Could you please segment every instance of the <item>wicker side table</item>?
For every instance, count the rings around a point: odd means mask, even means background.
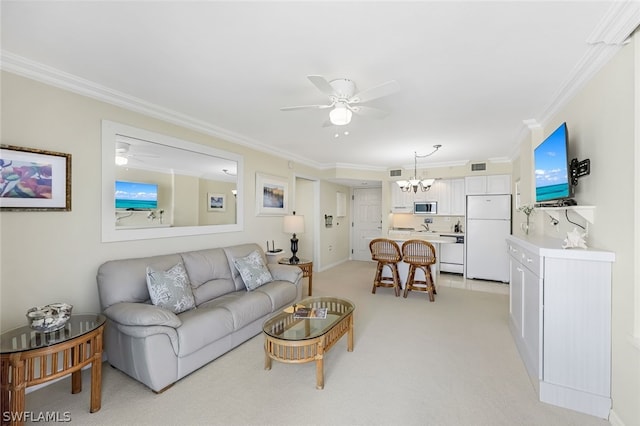
[[[72,315],[64,328],[50,333],[37,332],[26,326],[3,333],[0,337],[0,371],[2,414],[2,425],[22,425],[26,419],[25,404],[25,391],[27,387],[47,382],[71,374],[71,392],[75,394],[81,392],[82,388],[81,368],[91,364],[91,387],[90,412],[95,412],[101,409],[101,377],[103,334],[106,318],[98,314],[88,314],[86,315]]]

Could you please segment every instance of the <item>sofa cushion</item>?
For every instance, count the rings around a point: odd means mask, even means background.
[[[235,286],[236,290],[245,290],[246,287],[240,274],[234,264],[233,259],[244,257],[256,250],[262,257],[265,264],[267,263],[266,256],[260,246],[254,243],[249,243],[247,244],[243,244],[226,247],[223,248],[224,252],[226,255],[231,273]]]
[[[167,326],[175,328],[181,326],[181,321],[177,315],[170,311],[150,304],[125,302],[112,305],[103,311],[106,317],[117,323],[129,326],[148,326],[152,325]]]
[[[230,334],[234,331],[234,321],[231,312],[223,307],[209,306],[200,306],[196,309],[181,313],[179,317],[183,324],[177,329],[179,345],[178,356],[183,357],[195,352],[204,347]]]
[[[264,292],[258,291],[247,292],[244,289],[236,292],[222,296],[209,302],[198,308],[199,311],[202,308],[224,308],[230,313],[233,319],[233,330],[236,331],[260,318],[273,312],[271,299]]]
[[[205,302],[225,294],[236,291],[237,289],[232,278],[232,274],[229,263],[223,249],[219,248],[207,249],[181,253],[182,260],[190,280],[197,306]]]
[[[182,263],[179,263],[165,271],[157,270],[151,266],[147,266],[147,284],[151,300],[154,305],[170,310],[175,313],[178,313],[195,308],[195,301],[189,280]]]
[[[258,251],[253,251],[247,256],[240,258],[236,258],[232,261],[239,272],[248,291],[254,290],[264,284],[272,281],[273,280],[270,272]]]
[[[297,286],[288,281],[273,281],[260,287],[256,292],[261,292],[268,296],[271,302],[272,311],[275,311],[295,302],[297,297]]]

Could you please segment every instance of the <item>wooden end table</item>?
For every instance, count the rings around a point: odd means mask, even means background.
[[[303,274],[303,278],[306,277],[308,278],[308,296],[312,296],[312,277],[313,263],[311,260],[303,259],[302,258],[296,263],[291,263],[289,258],[280,258],[278,261],[279,264],[285,265],[296,266],[302,269]]]
[[[99,411],[101,407],[101,385],[103,334],[106,318],[99,314],[71,315],[64,328],[48,333],[39,332],[31,329],[28,325],[5,332],[0,337],[0,370],[2,411],[1,416],[2,425],[23,425],[27,416],[25,410],[25,391],[27,387],[47,382],[71,374],[71,391],[73,395],[82,391],[81,368],[91,364],[91,386],[90,413]]]

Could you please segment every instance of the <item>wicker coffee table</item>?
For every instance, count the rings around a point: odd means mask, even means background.
[[[285,363],[303,363],[316,361],[316,389],[324,389],[324,372],[323,359],[324,355],[343,335],[348,334],[347,351],[352,352],[354,339],[353,318],[354,304],[347,300],[331,297],[310,297],[288,308],[266,321],[263,327],[265,338],[265,370],[271,370],[272,359]],[[293,316],[294,309],[300,307],[313,308],[327,308],[327,314],[325,319],[313,318],[300,319]]]

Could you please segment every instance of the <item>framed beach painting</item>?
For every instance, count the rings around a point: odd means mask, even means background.
[[[1,144],[0,149],[0,210],[7,211],[71,211],[71,154],[7,145]]]
[[[256,215],[260,216],[277,215],[283,215],[287,214],[288,208],[288,182],[286,178],[259,173],[256,173]]]
[[[222,212],[226,211],[226,198],[224,194],[216,193],[207,193],[207,210],[210,212]]]

